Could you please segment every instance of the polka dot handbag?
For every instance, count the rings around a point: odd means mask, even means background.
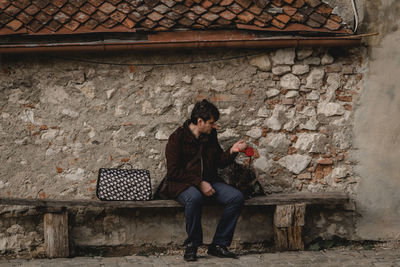
[[[130,165],[131,169],[125,169],[121,168],[126,164],[123,164],[116,168],[101,168],[99,169],[96,193],[97,197],[101,200],[110,201],[143,201],[151,199],[152,192],[150,180],[150,173],[148,170],[134,169],[132,165],[128,163],[127,165]]]

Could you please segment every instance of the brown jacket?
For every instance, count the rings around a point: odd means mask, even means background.
[[[233,162],[234,158],[236,157],[237,153],[230,154],[230,149],[224,152],[219,145],[217,137],[217,133],[214,128],[209,135],[201,135],[198,140],[193,135],[189,128],[190,121],[188,120],[180,127],[173,132],[170,136],[166,147],[167,169],[166,187],[162,193],[171,198],[175,198],[184,190],[191,186],[199,187],[201,181],[204,180],[210,182],[219,181],[224,182],[217,174],[217,168],[222,168]]]

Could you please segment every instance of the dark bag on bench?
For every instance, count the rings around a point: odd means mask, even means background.
[[[123,164],[116,168],[100,168],[98,174],[98,178],[96,192],[97,197],[101,200],[112,201],[142,201],[151,199],[152,191],[150,180],[150,173],[148,170],[134,169],[132,165],[128,163],[131,168],[129,169],[121,169],[126,164]]]

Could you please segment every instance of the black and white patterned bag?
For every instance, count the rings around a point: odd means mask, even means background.
[[[150,180],[150,173],[148,170],[134,169],[132,165],[128,163],[131,168],[129,169],[121,169],[126,164],[123,164],[116,168],[101,168],[99,169],[96,193],[97,197],[101,200],[114,201],[143,201],[151,199],[152,192]]]

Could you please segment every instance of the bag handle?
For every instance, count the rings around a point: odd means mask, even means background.
[[[119,169],[126,165],[129,165],[131,170],[132,168],[133,170],[133,165],[130,163],[124,163],[120,165],[117,167]]]

